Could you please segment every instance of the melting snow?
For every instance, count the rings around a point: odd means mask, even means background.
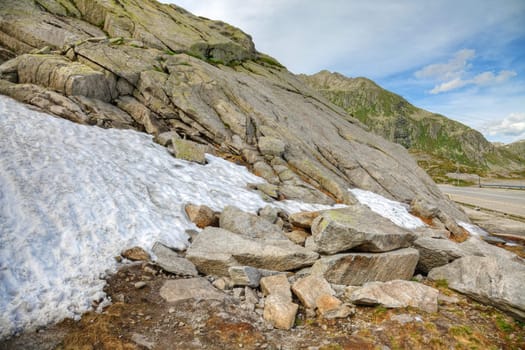
[[[390,220],[397,225],[409,229],[414,229],[425,225],[420,219],[410,214],[408,210],[408,206],[399,202],[388,199],[378,194],[368,191],[355,188],[349,190],[356,198],[361,203],[368,206],[371,210],[384,217]]]
[[[186,229],[196,228],[183,214],[183,205],[188,202],[207,205],[216,210],[231,204],[251,213],[268,204],[257,194],[245,188],[247,183],[264,182],[244,168],[213,156],[207,155],[208,164],[204,166],[175,159],[162,147],[154,143],[148,135],[128,130],[104,129],[76,124],[34,111],[4,96],[0,96],[0,339],[23,329],[58,321],[66,317],[75,317],[91,308],[91,301],[104,298],[102,277],[117,267],[114,258],[124,248],[135,246],[151,247],[156,240],[174,247],[184,247],[187,243]],[[291,212],[303,210],[321,210],[329,207],[288,201],[273,204]]]
[[[458,221],[458,224],[468,231],[472,236],[482,237],[489,236],[488,232],[487,232],[483,229],[475,225],[460,221]]]

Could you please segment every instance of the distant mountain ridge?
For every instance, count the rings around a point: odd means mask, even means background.
[[[324,70],[313,75],[301,75],[305,82],[322,94],[329,100],[366,125],[371,131],[403,146],[409,150],[423,168],[439,181],[447,171],[474,172],[480,174],[488,173],[507,176],[524,169],[525,165],[511,149],[497,147],[485,139],[481,133],[467,126],[437,114],[416,107],[400,96],[384,89],[368,78],[349,78],[341,74]]]

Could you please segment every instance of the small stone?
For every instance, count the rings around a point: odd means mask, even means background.
[[[135,247],[128,249],[124,250],[121,254],[121,256],[129,260],[136,261],[148,261],[150,260],[150,256],[143,248],[139,247]]]
[[[233,283],[230,278],[226,277],[221,277],[217,279],[212,283],[216,288],[217,288],[221,290],[227,290],[232,288],[233,287]]]
[[[300,245],[304,245],[305,242],[308,237],[310,237],[310,233],[309,235],[306,231],[297,230],[293,230],[295,231],[288,232],[284,232],[284,235],[290,240],[296,244]]]
[[[316,308],[316,303],[318,298],[324,295],[334,295],[335,293],[328,282],[321,276],[310,276],[297,280],[292,286],[292,290],[306,308]]]
[[[146,286],[147,284],[146,282],[140,281],[138,283],[137,281],[134,285],[134,286],[136,289],[140,289]]]
[[[169,313],[171,314],[175,312],[175,308],[172,307],[168,309],[168,313]]]

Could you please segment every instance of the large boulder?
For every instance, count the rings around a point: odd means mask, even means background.
[[[410,279],[413,275],[418,261],[419,255],[418,251],[412,248],[407,248],[383,253],[349,253],[323,257],[312,266],[311,275],[322,275],[329,283],[348,285],[361,285],[367,282],[376,281],[386,281],[400,279]]]
[[[380,305],[389,308],[398,308],[413,307],[418,308],[427,312],[437,312],[438,308],[438,299],[439,291],[433,288],[417,282],[400,280],[394,280],[386,282],[371,282],[365,283],[362,287],[352,291],[349,298],[352,303],[359,305],[372,305],[370,306]]]
[[[310,248],[320,253],[327,254],[333,254],[351,249],[358,251],[371,252],[381,252],[394,250],[400,248],[408,247],[415,238],[413,233],[394,224],[389,220],[373,212],[367,207],[363,205],[353,205],[349,207],[325,211],[314,220],[311,227],[312,237],[308,239],[306,245]]]
[[[433,280],[446,280],[450,288],[459,292],[467,295],[483,303],[490,304],[498,308],[511,314],[521,320],[525,320],[525,291],[523,283],[525,280],[525,263],[502,258],[493,257],[468,256],[456,260],[450,264],[432,269],[427,277]]]
[[[414,242],[414,246],[419,252],[420,257],[417,266],[417,270],[425,274],[435,267],[443,266],[453,261],[458,258],[468,255],[464,250],[462,250],[459,244],[453,241],[446,239],[440,239],[423,237],[418,239]]]
[[[186,258],[193,262],[199,271],[205,274],[212,274],[222,276],[229,276],[228,268],[243,265],[270,270],[283,271],[291,270],[312,265],[318,258],[318,254],[294,244],[287,239],[272,239],[266,240],[253,238],[249,236],[244,236],[219,228],[207,227],[200,233],[196,237],[186,254]]]
[[[203,300],[224,300],[227,295],[214,288],[205,278],[197,277],[195,278],[186,279],[166,280],[160,290],[160,296],[168,302],[176,302],[190,299]]]

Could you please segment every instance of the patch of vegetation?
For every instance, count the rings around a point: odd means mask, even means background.
[[[449,288],[448,281],[445,279],[438,279],[440,280],[436,280],[435,283],[436,287],[441,288]]]
[[[262,54],[261,54],[256,58],[255,62],[258,63],[276,67],[281,68],[286,68],[281,64],[277,61],[277,60],[270,56]]]
[[[471,327],[464,325],[456,325],[449,328],[449,333],[455,336],[469,336],[473,334]]]
[[[514,326],[505,320],[502,316],[498,316],[495,321],[495,323],[498,329],[503,332],[505,333],[509,333],[513,331],[514,330]]]

